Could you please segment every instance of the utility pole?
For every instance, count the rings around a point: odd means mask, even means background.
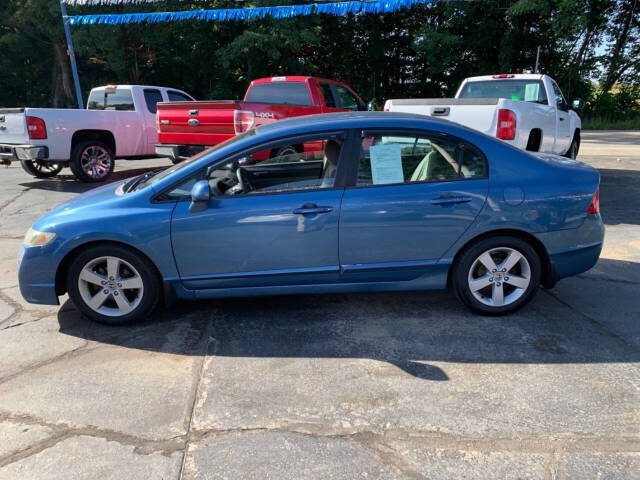
[[[67,51],[70,61],[71,68],[74,81],[78,107],[79,109],[83,109],[84,107],[77,68],[72,40],[68,22],[69,22],[69,18],[67,14],[65,0],[60,0],[61,13],[62,17],[65,34],[66,37]]]
[[[541,47],[539,46],[538,45],[537,50],[536,59],[534,73],[539,73],[539,59]]]

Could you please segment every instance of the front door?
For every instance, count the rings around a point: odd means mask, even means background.
[[[429,270],[472,223],[484,205],[488,190],[486,159],[480,151],[466,142],[426,135],[367,134],[363,138],[356,186],[345,189],[340,222],[340,259],[343,272],[343,281],[376,281],[409,280]]]
[[[341,201],[344,189],[333,187],[342,143],[334,139],[323,139],[328,146],[324,151],[305,151],[304,145],[293,153],[288,149],[285,154],[254,163],[250,150],[243,159],[218,167],[207,174],[213,196],[204,210],[196,211],[190,207],[190,202],[178,202],[172,218],[172,241],[175,258],[182,282],[187,289],[203,289],[320,284],[336,282],[339,277],[338,246],[338,226]],[[269,150],[274,152],[279,150],[277,145]],[[254,155],[262,158],[266,155]]]

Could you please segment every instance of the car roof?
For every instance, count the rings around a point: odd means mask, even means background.
[[[262,135],[272,135],[276,136],[280,133],[297,130],[301,133],[334,129],[363,128],[408,128],[431,129],[439,130],[443,128],[455,126],[464,128],[445,119],[431,117],[424,115],[396,112],[360,112],[344,112],[310,115],[285,119],[257,127],[256,132]]]

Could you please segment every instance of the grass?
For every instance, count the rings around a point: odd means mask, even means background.
[[[622,120],[612,120],[605,117],[587,117],[582,119],[582,130],[640,130],[640,116],[635,117]]]

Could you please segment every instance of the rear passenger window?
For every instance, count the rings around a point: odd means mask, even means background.
[[[271,82],[265,83],[255,84],[250,88],[245,100],[248,102],[299,105],[304,106],[312,106],[309,90],[305,82]]]
[[[156,104],[163,101],[162,96],[160,90],[152,89],[144,89],[144,95],[145,101],[147,108],[150,113],[155,114],[157,110]]]
[[[193,99],[182,93],[174,91],[168,91],[167,94],[170,102],[178,102],[189,101],[193,101]]]
[[[332,90],[330,85],[326,83],[322,83],[320,84],[324,100],[325,100],[325,105],[329,108],[334,108],[337,106],[336,105]]]
[[[487,169],[485,157],[477,148],[465,142],[445,140],[435,137],[396,136],[376,135],[363,138],[357,178],[357,186],[425,182],[431,182],[483,178],[487,176]]]

